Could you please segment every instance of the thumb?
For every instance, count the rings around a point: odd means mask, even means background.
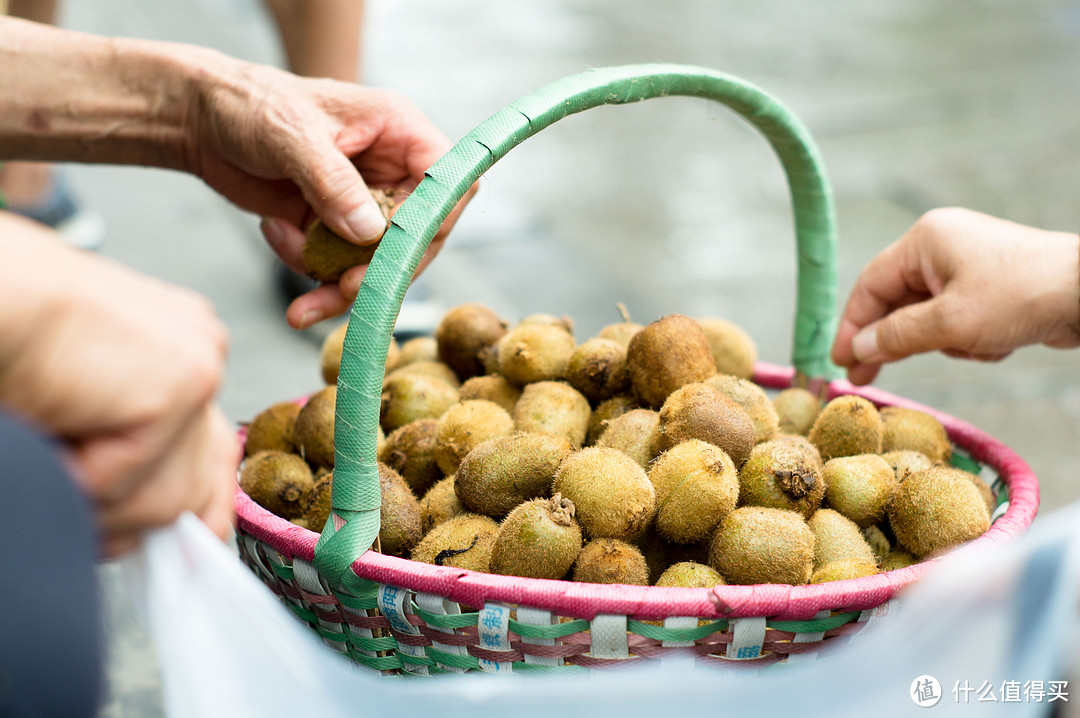
[[[948,307],[942,296],[933,298],[896,309],[881,319],[866,326],[852,338],[851,346],[854,357],[861,364],[877,365],[905,358],[912,355],[946,348],[965,349],[948,320]]]
[[[305,170],[294,180],[318,217],[343,238],[357,244],[370,244],[380,239],[387,228],[387,222],[375,199],[371,195],[358,170],[340,150],[330,144],[322,146],[309,146],[299,160],[298,165]]]

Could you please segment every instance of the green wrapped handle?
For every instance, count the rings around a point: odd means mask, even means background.
[[[716,71],[693,66],[652,64],[597,69],[556,81],[508,105],[477,126],[429,168],[424,179],[398,209],[367,270],[351,312],[339,371],[335,429],[335,463],[331,515],[315,548],[315,565],[333,588],[357,586],[349,566],[371,546],[380,529],[380,488],[375,452],[386,356],[402,301],[425,250],[451,210],[480,176],[517,144],[567,115],[605,104],[620,104],[673,95],[705,97],[726,105],[763,133],[782,163],[792,195],[798,255],[797,300],[794,328],[793,363],[797,371],[808,377],[833,377],[835,369],[828,360],[829,346],[835,330],[836,282],[836,239],[832,196],[815,144],[801,122],[779,102],[751,84]]]

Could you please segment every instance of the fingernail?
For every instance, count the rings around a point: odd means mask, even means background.
[[[879,364],[884,362],[885,357],[880,351],[878,345],[877,330],[876,326],[869,326],[857,333],[852,339],[852,350],[855,357],[860,363],[869,364]]]
[[[278,221],[269,217],[263,217],[261,224],[261,230],[268,243],[272,248],[276,249],[284,243],[286,237],[284,230]]]
[[[387,227],[387,221],[374,202],[367,202],[355,210],[346,217],[347,224],[359,240],[366,242],[372,242],[381,238]]]
[[[321,313],[317,310],[309,310],[301,316],[299,329],[305,329],[320,321],[323,318]]]

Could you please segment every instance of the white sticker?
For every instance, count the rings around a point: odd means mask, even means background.
[[[399,633],[410,635],[420,635],[419,628],[407,620],[404,608],[404,603],[410,593],[405,589],[380,583],[378,594],[378,605],[381,612],[387,619],[393,629]],[[399,642],[398,647],[399,652],[418,657],[427,657],[423,647],[414,646]],[[428,675],[428,666],[414,664],[403,660],[403,670],[407,672],[422,675]]]
[[[496,651],[509,651],[511,647],[509,642],[508,629],[510,614],[510,608],[501,604],[487,603],[480,612],[478,618],[478,637],[481,648]],[[484,659],[479,659],[479,666],[483,671],[495,673],[507,673],[512,671],[512,664],[508,661],[503,662]]]
[[[729,659],[743,660],[760,658],[766,631],[766,619],[762,617],[731,619],[732,629],[732,641],[727,653]]]

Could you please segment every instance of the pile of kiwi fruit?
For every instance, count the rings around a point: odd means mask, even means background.
[[[932,415],[906,408],[879,408],[865,398],[845,394],[826,403],[803,387],[768,393],[751,380],[758,350],[747,332],[723,319],[667,315],[643,326],[624,318],[578,343],[570,319],[537,313],[511,325],[487,307],[473,302],[447,311],[432,335],[391,343],[385,366],[377,451],[382,505],[378,550],[417,561],[512,576],[620,584],[703,587],[725,584],[806,584],[862,577],[904,567],[941,554],[983,534],[989,528],[996,497],[981,476],[951,466],[953,448],[941,423]],[[240,485],[255,502],[298,526],[319,532],[327,522],[334,463],[333,434],[336,383],[345,325],[327,336],[320,361],[325,386],[301,405],[289,401],[271,406],[249,422]]]

